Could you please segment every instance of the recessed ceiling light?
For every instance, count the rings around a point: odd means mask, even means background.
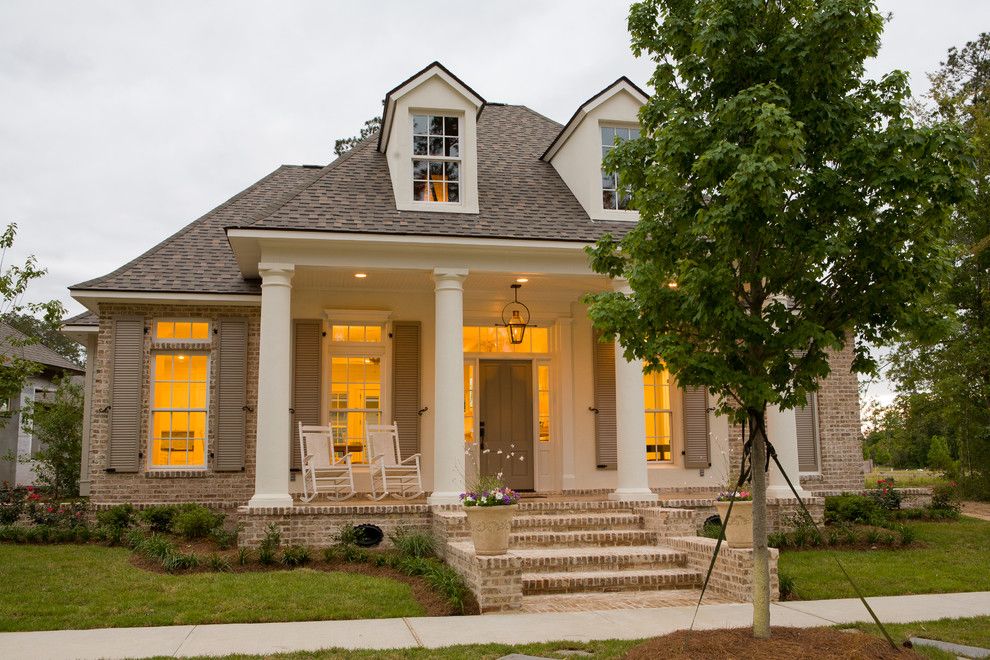
[[[363,279],[367,277],[367,274],[365,273],[356,273],[355,272],[354,277],[359,279]]]
[[[514,280],[518,283],[527,283],[529,280],[530,279],[523,277],[521,277]]]

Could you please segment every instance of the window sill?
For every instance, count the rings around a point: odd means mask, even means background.
[[[648,462],[647,464],[648,470],[660,470],[681,469],[681,467],[671,462],[666,462],[662,463],[658,462]]]
[[[152,350],[171,350],[194,351],[208,351],[212,349],[212,344],[211,340],[153,340],[152,345]]]
[[[152,469],[146,470],[144,474],[145,478],[154,479],[185,478],[198,478],[207,476],[210,472],[205,468],[191,468],[189,469]]]

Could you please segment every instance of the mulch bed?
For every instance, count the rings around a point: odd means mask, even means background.
[[[238,553],[236,549],[220,551],[209,541],[191,542],[178,541],[175,546],[183,553],[194,552],[202,559],[208,554],[215,553],[227,559],[230,564],[230,573],[286,571],[302,568],[330,572],[344,572],[390,579],[409,585],[415,600],[423,606],[428,616],[440,616],[480,614],[480,608],[474,596],[469,592],[467,596],[464,611],[454,609],[442,595],[437,592],[422,578],[408,575],[386,566],[376,566],[370,563],[342,562],[329,563],[323,560],[319,551],[313,551],[314,559],[300,567],[287,567],[281,564],[263,565],[256,560],[256,551],[253,552],[251,561],[244,565],[240,565],[237,560]],[[207,564],[202,564],[196,568],[170,573],[163,568],[161,563],[132,551],[129,561],[132,565],[143,570],[156,573],[177,575],[195,573],[214,573]]]
[[[626,656],[626,660],[696,660],[706,658],[741,660],[764,660],[770,658],[785,658],[789,660],[882,660],[893,659],[904,660],[923,657],[906,648],[892,649],[884,639],[860,632],[845,632],[829,628],[799,628],[773,627],[770,639],[760,640],[753,638],[751,628],[715,630],[680,631],[649,640],[631,649]]]

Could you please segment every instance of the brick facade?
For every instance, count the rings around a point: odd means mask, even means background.
[[[221,306],[102,304],[96,356],[94,362],[90,451],[91,500],[94,504],[170,502],[244,503],[254,494],[254,483],[258,356],[260,333],[260,315],[257,307]],[[142,316],[145,320],[144,358],[141,425],[142,452],[146,460],[149,451],[150,435],[151,360],[154,350],[186,348],[209,351],[210,384],[215,383],[217,374],[217,343],[214,338],[206,344],[153,343],[152,322],[157,319],[182,318],[209,319],[212,329],[220,317],[244,317],[248,319],[247,406],[251,409],[246,413],[245,468],[240,472],[214,472],[210,446],[214,435],[217,388],[211,385],[208,392],[207,446],[208,470],[144,470],[134,473],[110,473],[106,471],[108,447],[108,408],[111,404],[112,353],[111,349],[113,320],[123,316]]]
[[[346,525],[371,524],[376,525],[384,531],[384,538],[380,547],[384,548],[392,545],[390,537],[400,531],[431,531],[431,514],[428,506],[424,504],[397,504],[345,505],[327,506],[302,506],[267,508],[239,508],[238,514],[242,529],[237,542],[241,547],[258,547],[270,524],[275,524],[281,534],[281,540],[284,545],[302,545],[312,548],[326,548],[336,543],[340,529]]]

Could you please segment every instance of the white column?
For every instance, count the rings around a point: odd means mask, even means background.
[[[793,409],[783,410],[775,406],[767,406],[767,435],[776,452],[779,461],[799,494],[804,498],[805,494],[800,485],[799,468],[795,417]],[[775,463],[771,460],[768,474],[767,489],[767,499],[788,498],[793,498],[793,494]]]
[[[655,500],[659,498],[649,489],[646,450],[644,394],[644,385],[642,365],[639,360],[627,361],[624,356],[622,347],[617,341],[615,351],[617,455],[617,489],[609,495],[609,499],[622,501],[639,500]]]
[[[255,493],[248,503],[249,508],[292,506],[289,491],[289,459],[291,388],[291,282],[295,267],[290,264],[259,264],[259,270],[262,280],[260,344],[259,351]]]
[[[464,391],[463,358],[463,282],[468,273],[466,269],[436,268],[434,272],[435,288],[435,382],[434,405],[434,490],[427,500],[430,505],[457,504],[465,487],[464,462],[463,395]]]
[[[557,378],[555,384],[558,403],[558,429],[555,440],[559,445],[561,473],[560,480],[562,490],[578,489],[576,470],[574,426],[574,416],[575,410],[573,388],[574,375],[573,362],[573,318],[557,318],[556,327],[556,356]]]

